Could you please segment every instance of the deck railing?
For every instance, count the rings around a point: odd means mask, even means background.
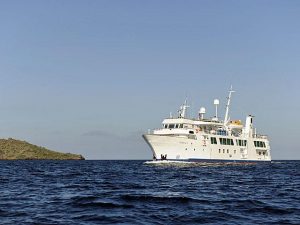
[[[256,138],[266,139],[269,137],[266,135],[258,134],[254,134],[253,137]]]

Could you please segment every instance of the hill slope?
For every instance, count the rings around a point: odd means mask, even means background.
[[[29,143],[25,141],[16,140],[11,138],[7,139],[0,139],[0,160],[13,160],[34,159],[38,159],[61,160],[84,160],[84,156],[75,154],[67,153],[62,153],[46,149],[47,148],[37,146]]]

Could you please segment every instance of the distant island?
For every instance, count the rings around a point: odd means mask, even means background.
[[[50,150],[46,148],[34,145],[27,142],[10,138],[8,139],[0,139],[0,160],[82,160],[86,159],[81,155],[68,153],[63,153]]]

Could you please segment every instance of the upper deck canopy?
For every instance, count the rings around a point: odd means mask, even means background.
[[[205,119],[203,120],[195,119],[177,118],[170,118],[163,120],[162,124],[186,124],[195,125],[202,126],[200,125],[207,126],[223,126],[223,123],[221,121],[217,121]]]

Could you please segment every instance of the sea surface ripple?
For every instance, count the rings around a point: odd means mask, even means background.
[[[300,224],[300,161],[285,161],[261,164],[146,164],[142,161],[0,161],[1,170],[0,177],[0,224],[148,224]]]

